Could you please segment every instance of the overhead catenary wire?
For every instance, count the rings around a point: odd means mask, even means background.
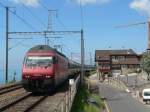
[[[9,13],[10,12],[23,22],[25,25],[26,23],[26,27],[27,26],[31,29],[37,31],[32,25],[28,23],[25,19],[20,16],[15,12],[9,9]],[[6,8],[6,6],[0,2],[0,6],[4,8]]]
[[[16,44],[9,48],[9,50],[10,50],[18,46],[23,44],[23,42],[29,39],[33,39],[31,38],[9,38],[12,39],[24,39],[20,41],[16,43]]]
[[[57,17],[56,17],[58,21],[63,28],[67,30],[67,28],[64,23],[63,23],[59,17],[58,15]]]
[[[32,16],[33,17],[43,26],[45,27],[46,26],[44,22],[35,14],[26,6],[23,4],[22,5]]]
[[[31,29],[35,31],[37,31],[37,29],[35,28],[24,19],[15,12],[9,9],[9,13],[10,12],[13,14],[25,24],[27,25],[25,26],[27,26]]]
[[[0,6],[3,8],[7,7],[6,6],[0,2]]]
[[[67,28],[64,23],[63,23],[58,15],[57,14],[56,18],[61,26],[65,29],[67,29]],[[40,4],[47,12],[49,9],[45,4],[40,1],[39,2]]]
[[[44,5],[46,4],[44,4],[39,0],[39,4],[46,10],[48,11],[50,9],[46,8],[48,7]]]
[[[58,12],[57,8],[56,10],[51,10],[43,3],[41,2],[43,1],[39,1],[39,3],[48,13],[49,11],[49,15],[48,22],[47,31],[48,31],[52,30],[50,31],[54,30],[52,28],[52,13],[54,13],[55,11],[56,15],[56,19],[58,22],[63,28],[63,29],[67,30],[67,29],[64,24],[61,20],[57,14],[57,10]],[[51,41],[48,39],[47,37],[47,41]],[[46,41],[45,40],[45,42],[46,42]]]

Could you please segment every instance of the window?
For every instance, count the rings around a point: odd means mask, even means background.
[[[127,68],[127,65],[123,65],[120,67],[124,68]]]
[[[51,65],[53,61],[52,62],[52,57],[51,56],[47,57],[41,56],[30,56],[26,58],[25,65],[28,66],[42,66],[46,67]]]
[[[150,96],[150,92],[144,92],[144,96]]]
[[[112,61],[124,61],[125,60],[125,56],[112,56]]]
[[[123,60],[121,61],[125,60],[125,56],[118,56],[118,60]]]

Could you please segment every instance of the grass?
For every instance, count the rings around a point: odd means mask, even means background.
[[[104,104],[101,100],[100,96],[97,95],[89,92],[89,90],[88,90],[86,85],[79,87],[79,89],[74,101],[71,112],[100,112],[100,110],[102,110],[104,106]],[[87,99],[94,99],[96,102],[96,104],[90,103],[87,102]]]

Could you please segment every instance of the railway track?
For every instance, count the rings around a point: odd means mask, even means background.
[[[3,106],[0,108],[0,112],[30,112],[32,109],[46,98],[49,97],[44,95],[45,96],[35,96],[31,94],[33,93],[27,93],[25,94],[16,100]]]
[[[1,107],[0,108],[0,112],[51,112],[57,108],[57,105],[60,101],[63,96],[64,98],[64,94],[62,93],[56,93],[52,95],[33,95],[32,93],[28,93],[22,96],[18,99]]]
[[[58,107],[57,106],[57,105],[64,96],[64,93],[68,90],[66,86],[66,83],[64,87],[63,85],[60,89],[55,90],[57,91],[51,94],[50,94],[42,95],[44,94],[35,95],[31,93],[25,93],[20,96],[17,97],[19,98],[16,98],[11,101],[7,102],[6,102],[2,107],[0,102],[0,112],[51,112]]]
[[[18,96],[20,96],[25,93],[27,92],[22,88],[21,88],[19,89],[18,89],[14,91],[13,91],[0,95],[0,103],[7,100],[14,98]]]
[[[21,85],[21,82],[17,82],[19,83],[12,84],[1,86],[0,85],[0,90],[13,87],[19,85]]]
[[[15,94],[16,94],[13,98],[11,95],[11,98],[6,100],[6,101],[4,100],[0,101],[0,112],[52,112],[58,109],[59,108],[61,108],[57,106],[60,105],[61,105],[65,108],[65,104],[61,104],[64,103],[62,101],[63,99],[66,103],[68,100],[68,96],[66,96],[66,94],[68,91],[68,81],[65,81],[67,82],[63,84],[58,88],[56,89],[54,93],[50,94],[35,94],[37,95],[27,92],[21,90],[21,89],[16,91]],[[5,97],[5,94],[4,95]]]
[[[0,95],[13,91],[18,89],[22,88],[22,85],[20,83],[18,84],[13,85],[0,88]]]
[[[46,95],[42,96],[33,96],[32,93],[28,93],[24,95],[18,99],[0,108],[0,112],[28,112],[33,111],[31,110],[35,107],[49,96]]]

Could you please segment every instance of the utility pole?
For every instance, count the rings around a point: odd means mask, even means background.
[[[146,23],[148,24],[148,46],[147,53],[150,54],[150,22]]]
[[[92,53],[90,51],[90,65],[92,65]]]
[[[5,78],[5,83],[8,83],[8,54],[9,56],[8,51],[8,49],[9,45],[8,47],[9,41],[9,32],[8,34],[9,30],[9,7],[6,7],[6,67],[5,65],[6,69],[6,73],[5,71],[6,75],[5,73],[6,77],[5,75],[6,80]]]
[[[81,80],[81,84],[83,84],[84,80],[84,58],[85,60],[84,55],[84,33],[82,28],[81,30],[81,78],[80,76]]]
[[[70,55],[71,61],[73,58],[73,53],[71,51]]]

